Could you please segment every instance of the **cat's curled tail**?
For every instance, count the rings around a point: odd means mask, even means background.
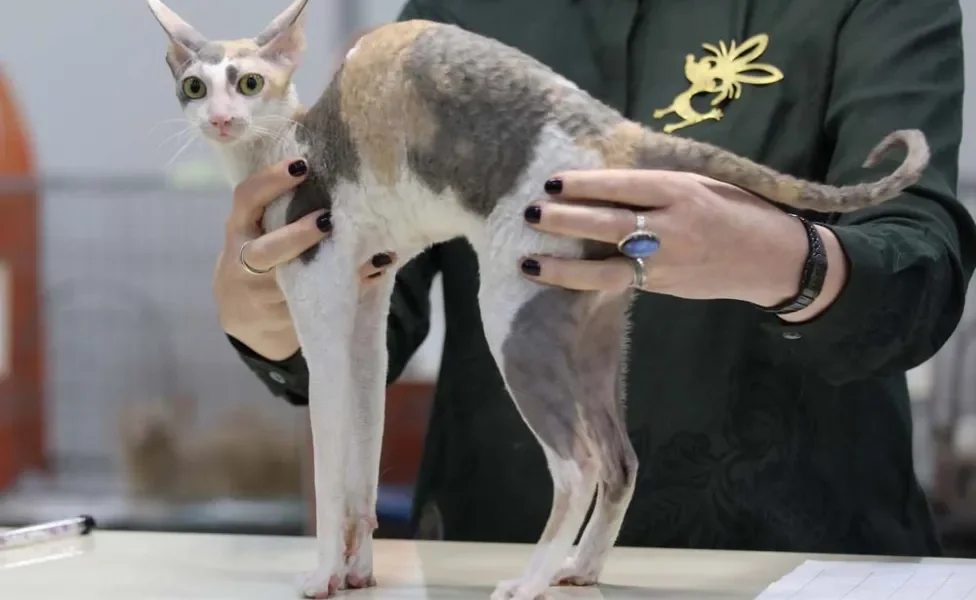
[[[690,171],[741,187],[772,201],[798,209],[827,213],[834,212],[848,212],[882,203],[895,197],[919,180],[930,160],[930,150],[924,133],[916,129],[905,129],[892,132],[876,145],[863,163],[864,168],[876,167],[888,153],[900,144],[906,151],[905,158],[892,173],[875,181],[843,186],[836,186],[808,181],[784,174],[723,149],[709,144],[655,132],[645,136],[638,157],[640,167]]]

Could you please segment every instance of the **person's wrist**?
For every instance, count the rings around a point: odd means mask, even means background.
[[[299,350],[300,345],[294,332],[261,333],[253,335],[238,335],[228,332],[228,334],[238,340],[259,358],[272,362],[282,362],[294,357]]]
[[[802,280],[810,258],[810,242],[804,224],[796,217],[782,213],[783,223],[775,228],[778,235],[770,236],[771,244],[755,248],[753,253],[751,286],[739,298],[765,309],[779,306],[797,296],[801,291]],[[823,283],[815,299],[807,306],[794,312],[776,315],[784,321],[794,323],[804,322],[815,318],[832,304],[842,289],[847,276],[847,262],[839,241],[830,229],[819,225],[813,225],[821,240],[826,261]]]
[[[796,218],[781,212],[777,217],[780,222],[770,227],[768,234],[754,237],[756,244],[750,245],[748,255],[742,259],[749,276],[743,278],[741,282],[744,286],[738,298],[760,307],[776,306],[793,297],[797,294],[809,251],[809,246],[803,225]]]

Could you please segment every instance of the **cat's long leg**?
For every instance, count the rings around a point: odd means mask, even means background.
[[[549,520],[524,573],[519,579],[500,582],[491,600],[533,600],[544,592],[566,560],[581,526],[594,491],[599,468],[597,457],[593,456],[576,404],[576,379],[573,370],[573,349],[577,338],[586,296],[567,290],[542,287],[527,281],[511,271],[502,272],[489,266],[482,271],[482,288],[479,294],[486,337],[516,406],[543,448],[553,481],[554,496]]]
[[[601,460],[600,480],[593,512],[582,535],[575,554],[556,577],[554,583],[576,585],[592,585],[597,583],[610,552],[615,544],[624,517],[633,495],[638,467],[638,459],[627,434],[624,402],[628,312],[631,296],[630,292],[616,295],[605,294],[595,300],[582,332],[583,343],[578,346],[575,363],[581,391],[579,398],[580,407],[594,452]]]
[[[357,272],[353,265],[350,235],[338,228],[330,241],[323,245],[308,265],[296,260],[278,268],[278,280],[286,297],[309,372],[309,405],[313,451],[316,524],[317,567],[301,579],[300,588],[306,598],[327,598],[333,596],[343,583],[345,572],[343,529],[346,503],[345,467],[347,456],[356,449],[350,448],[351,432],[356,425],[349,407],[353,394],[351,371],[351,344],[358,292]]]
[[[346,463],[346,481],[349,489],[345,528],[347,569],[346,588],[370,587],[376,584],[373,574],[372,535],[377,526],[376,506],[385,412],[385,399],[387,364],[387,320],[395,278],[392,272],[388,272],[383,278],[368,286],[361,292],[355,319],[352,349],[353,373],[355,391],[352,407],[352,421],[354,425],[351,441],[352,455]]]

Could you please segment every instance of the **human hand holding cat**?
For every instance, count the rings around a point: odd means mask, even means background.
[[[302,159],[276,164],[244,180],[234,190],[232,208],[225,225],[225,241],[217,262],[213,285],[219,319],[225,331],[258,354],[270,360],[283,360],[293,355],[300,348],[285,298],[276,281],[274,267],[295,258],[310,247],[326,238],[332,229],[330,216],[322,211],[316,211],[293,223],[265,234],[260,225],[266,206],[306,179],[307,167]],[[378,255],[360,268],[360,276],[365,285],[382,275],[394,261],[395,256]],[[248,271],[242,263],[242,258],[254,272]]]
[[[762,306],[773,306],[796,294],[807,251],[807,239],[801,223],[748,191],[692,173],[645,170],[596,170],[568,172],[556,175],[545,186],[552,200],[531,205],[524,214],[527,221],[540,231],[616,244],[636,229],[636,211],[645,214],[645,228],[657,236],[660,246],[645,262],[647,276],[645,290],[692,299],[736,299]],[[543,256],[529,256],[521,264],[522,271],[533,280],[574,289],[591,290],[621,290],[634,283],[634,269],[630,259],[622,256],[600,261],[569,260]],[[796,322],[806,320],[822,312],[838,296],[846,278],[846,261],[839,243],[829,230],[819,227],[827,252],[829,266],[821,295],[811,306],[780,318]],[[590,206],[593,201],[614,203],[618,208]]]

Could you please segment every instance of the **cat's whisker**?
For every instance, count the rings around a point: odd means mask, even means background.
[[[252,125],[251,128],[260,140],[270,140],[273,144],[280,145],[284,145],[288,143],[286,138],[283,133],[264,128],[256,125]]]
[[[164,120],[158,123],[150,129],[147,135],[151,136],[158,128],[164,125],[175,124],[191,124],[186,118],[173,118]]]
[[[258,125],[251,124],[251,129],[257,133],[264,135],[273,136],[277,134],[272,130]]]
[[[160,147],[172,140],[180,138],[184,135],[188,134],[192,134],[194,130],[192,126],[183,129],[169,136],[160,142],[157,147]]]
[[[275,121],[282,122],[289,126],[294,125],[298,129],[305,129],[305,125],[291,118],[278,115],[268,115],[262,118]]]
[[[272,139],[275,142],[281,143],[286,139],[279,134],[273,131],[267,130],[258,130],[258,133],[263,137]]]
[[[169,168],[183,152],[191,146],[193,142],[197,140],[198,136],[195,131],[194,131],[188,141],[181,147],[177,151],[169,161],[165,164],[165,168]]]
[[[300,126],[304,125],[298,121],[294,120],[293,118],[280,115],[270,114],[262,117],[262,119],[275,120],[281,121],[294,124]]]

